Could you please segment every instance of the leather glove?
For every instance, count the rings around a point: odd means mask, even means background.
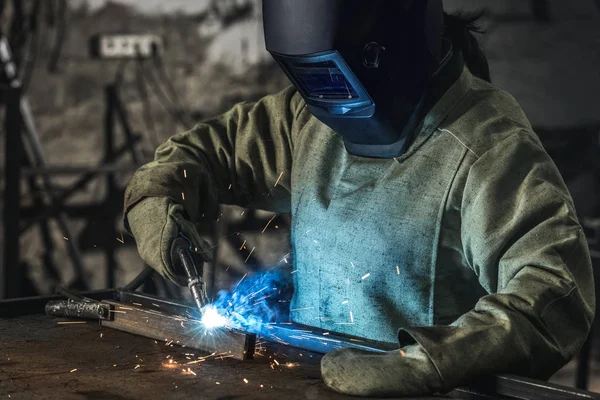
[[[323,380],[328,387],[338,392],[349,395],[375,397],[394,397],[431,395],[441,390],[443,383],[437,370],[427,354],[419,344],[413,344],[402,349],[381,353],[376,353],[350,348],[335,350],[325,355],[321,361],[321,369]]]
[[[127,213],[126,217],[130,230],[136,241],[138,251],[142,259],[155,270],[168,279],[181,286],[187,286],[186,278],[175,274],[171,260],[170,253],[172,241],[181,234],[191,242],[192,246],[205,262],[210,262],[214,259],[213,251],[208,243],[201,238],[193,222],[188,220],[183,206],[166,197],[148,197],[137,204]]]

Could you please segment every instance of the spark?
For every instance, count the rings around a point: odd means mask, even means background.
[[[274,358],[274,361],[279,367],[280,363],[276,360]]]
[[[314,309],[314,307],[305,307],[307,308],[302,308],[290,309],[290,311],[302,311],[307,310]]]
[[[166,346],[168,346],[173,343],[173,340],[168,341],[165,345]]]
[[[275,187],[277,186],[284,173],[283,171],[278,178],[274,186]]]
[[[70,370],[70,373],[72,373],[78,370],[77,368]]]
[[[140,368],[140,364],[137,364],[134,368],[134,370]]]
[[[289,362],[285,364],[286,367],[291,368],[301,365],[299,363],[295,362]]]
[[[368,273],[362,277],[361,280],[363,280],[367,278],[372,274]]]
[[[261,233],[264,233],[270,224],[276,217],[278,215],[274,215],[268,222],[264,228]]]
[[[230,184],[228,188],[228,190],[231,190],[232,186],[232,184]]]
[[[59,322],[56,323],[62,325],[73,324],[85,324],[88,322],[84,321],[61,321]]]
[[[396,269],[397,275],[401,275],[400,274],[399,266],[396,266]]]
[[[244,241],[239,249],[240,250],[241,250],[245,247],[246,241],[245,239]]]
[[[123,244],[124,244],[124,240],[122,232],[121,234],[121,238],[116,238],[117,240]]]
[[[184,171],[184,178],[187,178],[187,172],[185,168]]]
[[[352,311],[350,311],[350,318],[352,323],[354,323],[354,319]]]
[[[255,249],[255,247],[253,247],[253,248],[249,254],[248,255],[248,256],[244,262],[245,263],[246,263],[252,254]]]
[[[63,239],[67,241],[69,240],[67,237],[63,236]]]
[[[405,351],[401,349],[400,348],[400,353],[402,357],[405,357],[406,355]]]
[[[353,262],[351,262],[352,267],[355,268],[355,264],[354,266]]]
[[[349,302],[349,300],[344,300],[344,302],[343,300],[341,304],[348,304]]]
[[[246,273],[237,284],[236,287],[239,286],[242,281],[246,278],[248,274]]]
[[[290,274],[293,274],[299,271],[297,270],[292,271]]]
[[[263,288],[253,293],[252,293],[248,296],[245,298],[251,298],[255,296],[257,294],[263,291],[269,287],[263,287]]]
[[[194,375],[195,377],[196,375],[196,373],[189,368],[188,367],[188,372]]]
[[[131,304],[138,306],[142,306],[142,304],[140,303],[135,303],[135,302]]]
[[[245,377],[243,380],[247,385],[248,381]]]
[[[160,308],[160,305],[155,303],[150,303],[153,305],[159,308]]]
[[[104,337],[103,336],[103,333],[100,333],[100,338]]]
[[[215,382],[216,385],[220,385],[220,382]]]

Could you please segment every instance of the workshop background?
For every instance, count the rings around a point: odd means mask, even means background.
[[[1,148],[3,227],[17,227],[0,231],[4,257],[0,266],[0,298],[52,294],[58,284],[80,290],[124,286],[144,268],[132,238],[124,230],[120,218],[124,188],[135,167],[151,159],[153,150],[168,137],[225,110],[240,101],[251,101],[286,87],[288,81],[264,49],[260,0],[119,0],[18,0],[0,2],[4,7],[1,24],[13,50],[23,91],[32,111],[22,118],[28,127],[20,132],[29,147],[24,149],[19,192],[19,212],[15,211],[15,193],[7,190],[16,178],[6,172],[12,149],[4,128]],[[600,0],[445,0],[447,11],[484,9],[482,44],[490,62],[493,83],[511,92],[522,105],[567,182],[588,235],[596,268],[600,267],[600,105]],[[219,251],[214,267],[215,288],[220,289],[254,271],[291,260],[288,245],[288,216],[224,206],[218,221],[206,235]],[[157,35],[163,42],[156,58],[124,61],[91,58],[88,43],[95,34],[130,33]],[[600,392],[600,344],[592,342],[584,354],[591,354],[590,390]],[[577,360],[555,375],[555,381],[573,386]],[[176,288],[156,278],[147,289],[173,296],[183,295]],[[7,104],[3,124],[12,126]],[[22,24],[15,26],[13,16],[22,14]],[[30,148],[40,143],[40,151]]]

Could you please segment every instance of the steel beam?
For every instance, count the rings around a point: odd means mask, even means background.
[[[196,309],[183,304],[135,292],[122,291],[118,293],[120,301],[103,301],[114,307],[112,320],[102,320],[100,325],[166,342],[211,353],[215,353],[241,360],[252,359],[256,341],[256,334],[225,328],[206,330],[198,319],[198,313]]]

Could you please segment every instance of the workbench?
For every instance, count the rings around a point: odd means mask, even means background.
[[[292,347],[259,340],[253,360],[239,361],[226,354],[208,354],[180,346],[171,340],[155,340],[101,326],[98,321],[85,321],[32,313],[44,299],[34,301],[0,302],[0,399],[187,399],[345,399],[350,398],[328,390],[321,380],[319,367],[321,355]],[[551,392],[549,398],[546,383],[537,381],[525,387],[525,393],[534,392],[532,397],[517,398],[572,399],[596,399],[600,398],[586,392]],[[484,396],[455,391],[449,394],[429,397],[424,399],[456,398],[467,399],[508,399],[502,396],[490,395]]]

